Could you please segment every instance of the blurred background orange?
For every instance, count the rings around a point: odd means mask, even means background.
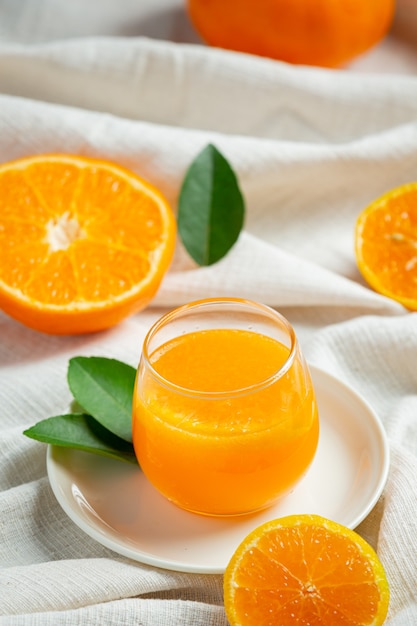
[[[204,41],[213,46],[272,58],[290,63],[328,67],[339,67],[371,48],[383,39],[391,27],[394,15],[395,0],[308,0],[258,0],[255,5],[252,0],[187,0],[188,12],[193,25]]]

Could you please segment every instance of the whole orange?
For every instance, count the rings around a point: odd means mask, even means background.
[[[195,28],[205,42],[213,46],[264,56],[292,63],[330,67],[336,67],[346,63],[378,43],[387,33],[392,23],[396,0],[256,0],[187,0],[188,13]]]

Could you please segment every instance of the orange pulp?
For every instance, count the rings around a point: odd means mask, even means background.
[[[209,515],[230,515],[250,512],[266,507],[292,488],[305,473],[314,456],[318,441],[319,425],[314,391],[307,367],[298,351],[286,369],[290,350],[278,341],[259,333],[237,329],[210,329],[187,333],[169,341],[150,354],[151,371],[142,361],[137,376],[133,414],[133,442],[140,465],[151,483],[164,495],[182,508]],[[277,374],[284,365],[284,373]]]

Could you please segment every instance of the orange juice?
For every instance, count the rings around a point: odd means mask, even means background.
[[[242,328],[208,328],[183,333],[162,343],[142,361],[138,371],[134,400],[133,419],[133,440],[136,454],[143,471],[153,485],[164,495],[183,508],[208,515],[233,515],[256,511],[271,504],[294,487],[307,470],[314,456],[318,444],[319,425],[314,391],[306,364],[297,346],[289,347],[273,337]]]

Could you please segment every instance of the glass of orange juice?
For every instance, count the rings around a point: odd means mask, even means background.
[[[319,422],[315,394],[309,371],[292,326],[281,314],[264,305],[243,299],[224,298],[202,300],[182,306],[168,313],[155,323],[146,336],[137,373],[134,396],[132,433],[136,456],[143,471],[151,483],[166,497],[181,508],[200,514],[219,516],[246,514],[269,506],[292,489],[305,473],[312,461],[318,444]]]

